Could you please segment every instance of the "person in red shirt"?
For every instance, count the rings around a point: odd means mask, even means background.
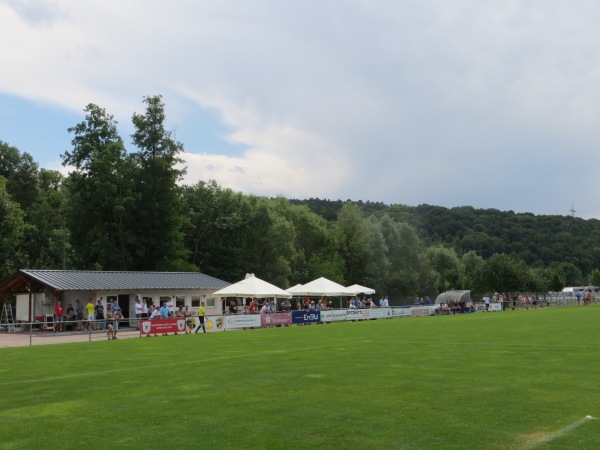
[[[60,332],[62,331],[63,313],[63,308],[60,300],[58,300],[55,307],[55,321],[54,332],[58,331]]]
[[[251,314],[255,314],[259,311],[258,310],[257,304],[255,299],[253,299],[250,304],[249,307],[249,313]]]

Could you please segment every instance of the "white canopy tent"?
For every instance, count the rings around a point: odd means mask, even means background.
[[[268,298],[291,298],[292,294],[282,289],[256,277],[252,274],[248,274],[245,279],[217,291],[212,295],[215,297],[235,297]]]
[[[299,290],[300,287],[301,289],[302,284],[298,283],[300,284],[297,284],[290,288],[286,289],[286,291],[292,293],[293,290]],[[294,293],[293,295],[295,295]]]
[[[303,285],[299,285],[289,289],[286,291],[295,296],[320,296],[324,297],[343,296],[353,296],[356,294],[343,286],[325,278],[321,277]]]
[[[363,286],[356,284],[347,287],[348,290],[355,293],[356,294],[362,294],[371,295],[375,294],[376,291],[374,289]]]

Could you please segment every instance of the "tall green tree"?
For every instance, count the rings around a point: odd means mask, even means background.
[[[166,117],[161,96],[149,96],[144,98],[146,109],[144,114],[134,113],[132,119],[135,131],[132,135],[132,140],[138,151],[133,154],[134,165],[132,177],[134,183],[136,196],[134,208],[135,213],[136,237],[135,267],[140,270],[187,270],[194,269],[187,261],[188,252],[185,248],[183,229],[187,222],[182,207],[181,189],[177,184],[186,170],[178,167],[183,163],[180,155],[184,152],[182,144],[173,139],[172,132],[165,128]]]
[[[21,268],[26,256],[22,252],[20,245],[25,225],[23,218],[23,213],[18,203],[13,201],[7,191],[6,186],[6,179],[0,175],[0,276],[0,280],[8,276],[17,269]]]
[[[507,293],[525,290],[528,274],[528,269],[524,262],[506,254],[494,254],[480,267],[475,279],[475,290],[478,292],[494,292]]]
[[[470,251],[463,254],[460,261],[460,267],[459,276],[461,289],[470,290],[474,288],[476,281],[475,279],[485,262],[483,258],[474,251]]]
[[[13,201],[16,201],[25,213],[37,197],[36,182],[38,170],[38,165],[28,153],[21,154],[17,148],[0,141],[0,175],[6,179],[6,189]]]
[[[380,218],[380,225],[387,248],[389,265],[386,275],[383,279],[382,286],[377,287],[379,292],[395,297],[408,298],[418,293],[422,295],[435,295],[437,283],[437,276],[425,255],[425,249],[414,227],[406,223],[397,222],[385,214]]]
[[[58,171],[41,169],[37,177],[37,198],[27,212],[27,218],[28,226],[26,230],[25,243],[29,261],[28,267],[43,269],[54,269],[58,268],[69,269],[77,267],[71,242],[70,225],[67,218],[66,209],[68,198],[68,193],[63,184],[64,178]]]
[[[294,247],[295,251],[292,263],[292,272],[290,285],[306,282],[322,276],[332,280],[344,280],[344,263],[337,252],[335,238],[333,234],[332,227],[325,219],[312,211],[305,205],[292,204],[286,201],[283,213],[294,227],[295,233]]]
[[[344,283],[348,282],[352,283],[373,284],[375,278],[377,278],[376,269],[377,264],[372,264],[376,256],[374,251],[381,250],[385,245],[380,230],[376,229],[378,225],[374,222],[369,222],[358,205],[349,202],[344,204],[339,212],[335,225],[335,233],[338,246],[338,251],[345,264],[345,280],[335,280]],[[373,243],[378,241],[377,248],[373,248]]]
[[[600,286],[600,270],[598,269],[593,269],[591,273],[590,274],[590,284],[594,286]]]
[[[456,289],[459,287],[460,265],[459,259],[454,249],[438,244],[427,247],[426,254],[428,259],[432,267],[436,272],[438,276],[438,283],[437,290],[440,292],[448,290]]]
[[[73,166],[66,183],[70,196],[65,212],[69,219],[72,240],[82,267],[110,270],[126,270],[134,268],[132,250],[138,247],[132,228],[136,225],[131,217],[135,207],[132,189],[132,179],[133,171],[122,140],[117,131],[117,121],[102,108],[94,104],[89,104],[84,110],[86,114],[85,120],[68,130],[74,136],[72,140],[72,150],[62,154],[64,166]]]

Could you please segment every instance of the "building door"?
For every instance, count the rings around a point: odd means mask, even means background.
[[[123,319],[122,324],[124,326],[128,326],[130,325],[129,321],[130,315],[130,295],[128,294],[119,294],[118,297],[118,302],[122,310],[122,313],[124,317],[124,321]]]

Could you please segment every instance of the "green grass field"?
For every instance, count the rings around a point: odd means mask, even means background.
[[[459,316],[409,318],[189,335],[0,349],[2,407],[0,411],[0,449],[58,448],[134,448],[138,449],[189,448],[372,448],[449,449],[600,448],[599,344],[600,306],[501,312]]]

